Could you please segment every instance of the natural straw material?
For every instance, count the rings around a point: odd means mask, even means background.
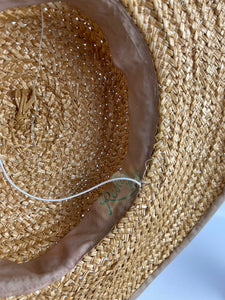
[[[128,299],[183,241],[210,209],[215,200],[223,190],[225,179],[224,143],[225,137],[224,91],[225,87],[225,57],[224,52],[225,8],[222,1],[169,1],[121,0],[143,34],[153,55],[159,83],[160,95],[160,122],[155,149],[142,191],[127,214],[109,234],[77,265],[75,269],[60,280],[49,286],[28,296],[13,297],[9,299]],[[17,211],[15,195],[9,197],[3,216]],[[1,231],[14,225],[12,219],[6,220],[4,216]],[[32,243],[36,244],[38,236],[28,244],[24,244],[25,249],[32,249]],[[26,227],[26,233],[33,230],[31,221]],[[49,217],[49,222],[57,223],[57,213],[54,220]],[[45,210],[52,214],[55,206]],[[27,219],[20,218],[22,224],[27,224]],[[39,215],[43,214],[44,208],[40,206]],[[23,246],[22,239],[15,248]],[[36,228],[44,225],[40,223],[35,223]],[[41,244],[45,237],[40,233]],[[36,247],[34,256],[39,254]],[[46,249],[50,242],[46,240]],[[26,234],[20,230],[21,236]],[[6,232],[5,239],[10,235]],[[23,258],[28,259],[28,254]],[[11,232],[15,231],[12,226]]]
[[[73,195],[108,179],[122,166],[122,162],[127,150],[128,130],[127,84],[124,75],[113,65],[108,45],[102,32],[97,25],[76,10],[61,4],[49,4],[44,6],[44,36],[42,44],[40,76],[37,81],[36,90],[38,109],[34,126],[34,133],[38,152],[39,168],[37,168],[36,152],[33,144],[31,126],[34,113],[34,102],[33,87],[38,66],[38,57],[41,34],[41,6],[29,8],[8,10],[0,15],[1,30],[0,39],[1,79],[1,143],[0,152],[7,172],[13,182],[30,194],[44,198],[59,198]],[[0,257],[19,262],[24,262],[42,254],[60,239],[85,216],[91,205],[101,193],[101,188],[86,195],[65,203],[56,203],[44,204],[27,198],[16,190],[1,176],[0,181],[1,201],[0,205],[1,217]]]

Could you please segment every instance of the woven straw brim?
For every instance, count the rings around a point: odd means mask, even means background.
[[[133,0],[122,0],[123,3],[144,36],[153,56],[158,78],[160,93],[160,122],[152,159],[140,194],[127,214],[109,234],[87,255],[80,261],[76,267],[62,279],[47,287],[32,294],[11,299],[98,299],[128,299],[159,266],[173,253],[176,248],[184,242],[189,234],[211,209],[213,204],[224,188],[225,170],[224,152],[225,130],[224,98],[225,80],[225,57],[224,52],[225,8],[222,1],[186,1],[180,2]]]

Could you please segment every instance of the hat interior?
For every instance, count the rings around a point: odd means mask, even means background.
[[[112,177],[130,177],[141,181],[146,167],[145,164],[152,151],[157,122],[157,83],[152,59],[145,42],[128,15],[116,1],[111,2],[103,1],[89,1],[88,6],[81,1],[76,1],[76,7],[61,2],[42,4],[43,22],[41,12],[41,5],[7,9],[1,13],[0,55],[1,73],[1,121],[0,154],[6,171],[12,181],[19,187],[28,193],[42,198],[55,199],[72,195],[85,190]],[[21,274],[20,266],[29,264],[35,275],[39,266],[50,257],[52,253],[57,253],[57,244],[67,247],[66,236],[75,231],[75,256],[67,255],[74,264],[89,250],[100,241],[128,210],[137,194],[138,190],[135,185],[123,182],[107,185],[82,196],[64,202],[42,202],[25,196],[11,186],[2,175],[0,181],[2,219],[0,253],[1,263],[5,266],[6,282],[12,274]],[[65,273],[64,269],[43,283],[37,283],[39,287],[52,281]],[[40,62],[40,68],[34,92],[34,84]],[[83,248],[87,235],[90,242]],[[37,109],[35,109],[34,93],[36,93]],[[57,260],[60,267],[66,262]],[[76,236],[81,236],[80,247]],[[51,273],[47,265],[45,273]],[[32,121],[35,113],[35,119],[32,130]],[[41,47],[39,42],[43,38]]]

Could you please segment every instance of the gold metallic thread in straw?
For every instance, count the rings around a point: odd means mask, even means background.
[[[33,94],[35,106],[35,109],[32,121],[31,128],[31,135],[34,147],[35,147],[36,159],[37,163],[37,167],[39,170],[39,162],[37,146],[35,139],[34,128],[34,123],[36,118],[38,107],[38,105],[36,95],[36,87],[37,81],[39,74],[41,66],[41,54],[43,37],[44,29],[44,23],[43,8],[41,4],[41,24],[42,22],[41,31],[41,38],[39,46],[38,65],[37,72],[33,87]]]

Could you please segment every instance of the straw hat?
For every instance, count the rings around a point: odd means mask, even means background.
[[[0,51],[1,101],[0,158],[8,180],[1,170],[0,185],[0,232],[0,297],[11,299],[122,299],[135,298],[192,239],[224,200],[224,148],[225,128],[224,124],[225,52],[225,8],[222,1],[176,1],[122,0],[81,0],[40,4],[45,1],[8,1],[0,0]],[[22,190],[36,197],[51,199],[66,198],[112,178],[129,178],[109,183],[86,194],[68,201],[54,202],[39,201],[24,195],[13,186],[9,179]],[[19,7],[30,4],[37,6]]]

